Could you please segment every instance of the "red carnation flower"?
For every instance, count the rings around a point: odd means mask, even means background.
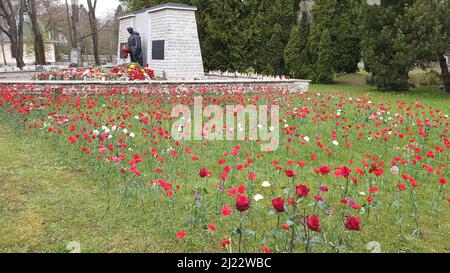
[[[348,167],[344,166],[342,167],[337,167],[337,171],[335,172],[335,176],[338,177],[346,177],[346,178],[350,176],[350,174],[352,171]]]
[[[250,199],[245,196],[238,196],[236,199],[236,208],[239,212],[243,212],[249,209],[250,207]]]
[[[253,181],[256,177],[256,174],[252,173],[249,173],[248,176],[249,180]]]
[[[221,243],[221,248],[227,248],[225,247],[231,243],[231,241],[230,240],[226,239],[227,240],[223,240]]]
[[[222,208],[222,215],[224,216],[228,216],[232,214],[232,211],[230,206],[229,205]]]
[[[297,185],[296,188],[296,193],[298,196],[299,197],[306,197],[308,194],[310,190],[306,185]]]
[[[272,204],[274,208],[277,212],[281,213],[285,211],[284,204],[285,206],[285,200],[282,198],[277,198],[272,201]]]
[[[307,216],[307,225],[309,229],[313,231],[318,232],[320,231],[320,223],[319,219],[317,215],[312,215],[314,216]]]
[[[203,168],[203,170],[202,168],[199,172],[199,176],[202,178],[203,178],[211,174],[209,170],[208,172],[208,170]]]
[[[323,175],[326,175],[330,173],[331,171],[331,169],[327,166],[323,165],[325,166],[323,166],[319,168],[319,172]]]
[[[359,231],[361,230],[360,223],[360,219],[354,216],[347,216],[345,219],[345,228],[348,230],[355,231]]]
[[[212,231],[216,231],[217,229],[217,227],[216,226],[212,224],[209,224],[207,225],[209,230]]]
[[[402,191],[406,190],[406,186],[404,184],[400,183],[398,185],[397,183],[397,188]]]
[[[185,238],[186,234],[186,232],[184,231],[181,231],[177,232],[177,239],[180,239]]]
[[[268,248],[269,247],[264,246],[262,248],[263,252],[268,253],[269,254],[273,252]]]
[[[286,170],[285,172],[286,176],[291,177],[296,177],[296,175],[294,171],[292,170]]]

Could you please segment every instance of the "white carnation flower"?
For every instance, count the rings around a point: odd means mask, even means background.
[[[259,202],[259,201],[264,199],[264,198],[261,194],[257,194],[254,196],[254,200],[257,202]]]

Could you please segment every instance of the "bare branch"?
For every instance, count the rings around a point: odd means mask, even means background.
[[[109,20],[95,32],[88,34],[85,35],[80,37],[79,41],[80,39],[80,41],[95,34],[100,32],[107,28],[110,23],[111,20]]]
[[[0,27],[0,31],[2,31],[4,33],[11,39],[11,33],[1,26]]]

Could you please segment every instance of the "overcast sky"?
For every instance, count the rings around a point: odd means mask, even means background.
[[[115,10],[119,4],[119,0],[97,0],[97,9],[96,9],[98,17],[101,18],[105,17],[108,13],[114,13]],[[80,4],[83,4],[87,9],[87,0],[79,0]],[[61,2],[65,3],[65,0],[60,0]],[[69,4],[72,2],[69,0]]]

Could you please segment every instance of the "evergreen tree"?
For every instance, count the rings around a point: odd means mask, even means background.
[[[380,90],[405,90],[409,89],[410,85],[408,81],[408,73],[414,66],[413,46],[407,40],[408,33],[401,30],[401,24],[404,19],[404,13],[406,4],[411,4],[414,0],[385,0],[381,6],[371,6],[366,4],[362,4],[361,24],[363,57],[365,69],[372,74],[368,79],[368,83],[375,86]]]
[[[267,47],[266,48],[268,54],[272,56],[267,58],[267,64],[263,71],[270,75],[282,74],[284,68],[283,51],[284,45],[282,40],[283,32],[281,25],[277,23],[273,27],[270,39],[266,42]]]
[[[207,70],[212,69],[219,69],[223,71],[230,70],[244,71],[247,67],[245,45],[246,40],[245,33],[245,20],[246,16],[244,4],[241,0],[211,0],[209,4],[204,11],[204,16],[203,34],[201,43],[205,66]]]
[[[300,30],[299,26],[295,25],[292,28],[289,41],[285,49],[284,58],[288,74],[295,78],[299,77],[298,67],[300,64],[300,57],[302,49],[301,48],[301,43]]]
[[[360,35],[358,28],[358,1],[352,0],[337,0],[336,11],[334,18],[333,28],[331,30],[331,37],[333,45],[333,67],[335,72],[353,73],[358,70],[358,64],[361,60]]]
[[[290,0],[258,0],[254,6],[256,10],[253,26],[259,29],[258,33],[251,42],[256,44],[255,48],[256,52],[255,61],[255,69],[259,72],[267,74],[273,74],[280,75],[286,73],[286,68],[284,62],[283,52],[286,45],[288,43],[290,31],[296,20],[295,5],[298,1]]]
[[[405,17],[401,28],[403,32],[407,33],[407,43],[411,45],[417,63],[424,68],[431,62],[439,62],[441,69],[441,74],[446,91],[450,93],[450,74],[447,61],[445,55],[450,54],[450,1],[430,0],[416,0],[413,5],[406,8]]]
[[[190,4],[198,7],[197,16],[197,23],[205,70],[213,70],[217,69],[233,71],[235,70],[243,72],[251,68],[260,73],[281,75],[286,73],[287,69],[284,60],[284,49],[288,43],[290,31],[296,20],[300,0],[177,0],[173,1],[157,0],[121,0],[129,12],[168,2],[174,2]]]
[[[294,25],[292,28],[289,40],[285,50],[284,58],[287,70],[287,74],[295,78],[310,78],[312,70],[310,47],[309,46],[310,25],[309,23],[310,19],[306,11],[302,11],[303,15],[301,17],[300,26]]]
[[[333,65],[332,67],[333,59],[333,55],[331,37],[331,31],[328,29],[324,29],[326,30],[322,31],[319,45],[317,49],[318,54],[317,55],[317,59],[313,66],[314,68],[312,72],[311,77],[314,82],[320,83],[329,84],[333,83]]]
[[[337,0],[316,0],[315,5],[312,11],[312,21],[309,44],[311,52],[315,53],[312,57],[312,62],[314,63],[311,78],[314,82],[323,83],[332,83],[333,79],[333,70],[334,66],[333,57],[333,46],[331,34],[334,24],[334,19],[336,12]]]

